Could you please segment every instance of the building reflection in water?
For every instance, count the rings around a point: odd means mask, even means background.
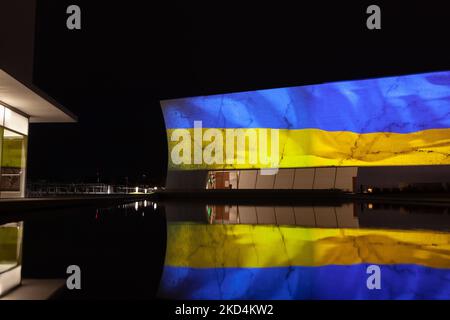
[[[166,206],[166,214],[172,222],[168,223],[167,248],[164,272],[160,285],[159,296],[164,298],[187,299],[450,299],[450,221],[448,211],[446,207],[432,208],[394,205],[362,204],[350,204],[334,207],[314,206],[302,207],[280,206],[203,206],[203,222],[185,219],[188,207],[178,208]],[[371,289],[368,283],[371,272],[367,270],[370,265],[380,266],[381,289]]]
[[[23,228],[23,222],[14,222],[11,223],[0,225],[0,297],[21,283],[21,270],[22,250]]]
[[[278,206],[274,207],[268,206],[250,206],[246,205],[232,206],[223,205],[219,206],[215,205],[206,207],[208,214],[208,222],[213,223],[256,224],[294,225],[314,227],[358,227],[358,219],[355,213],[355,208],[353,204],[346,204],[337,207],[331,206],[298,206],[294,207],[288,206]]]
[[[162,271],[166,241],[166,223],[163,211],[151,201],[142,201],[98,208],[85,206],[35,212],[6,216],[2,216],[0,223],[0,300],[33,299],[85,299],[150,298],[155,297]],[[81,269],[81,290],[69,290],[66,286],[67,268],[73,264]],[[11,222],[23,218],[24,222],[16,223]]]
[[[158,296],[162,298],[187,299],[450,299],[450,215],[447,206],[425,206],[378,203],[351,203],[338,206],[301,206],[207,205],[200,203],[157,203],[149,200],[102,209],[79,209],[59,215],[51,213],[21,222],[9,222],[0,226],[0,295],[20,284],[22,272],[24,284],[29,279],[59,279],[64,277],[67,265],[74,263],[83,268],[83,290],[76,294],[64,291],[60,294],[64,298],[119,296],[152,297],[159,283]],[[370,289],[367,285],[370,275],[367,268],[372,265],[380,266],[381,289]],[[163,276],[160,281],[164,252],[166,247]],[[23,224],[27,230],[23,239]],[[22,241],[24,262],[22,268]],[[168,221],[166,226],[164,211]],[[112,276],[116,282],[110,283]]]

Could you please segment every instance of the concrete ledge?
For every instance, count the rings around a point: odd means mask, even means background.
[[[55,293],[65,285],[65,279],[23,279],[21,285],[4,296],[0,298],[0,300],[47,300],[51,298]]]
[[[10,268],[9,270],[3,271],[0,275],[0,297],[7,293],[11,290],[21,284],[21,265]]]

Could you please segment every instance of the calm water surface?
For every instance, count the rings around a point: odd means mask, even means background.
[[[450,299],[450,209],[446,206],[422,206],[403,204],[371,203],[347,203],[335,206],[286,206],[210,205],[199,203],[155,203],[147,201],[106,208],[80,208],[56,212],[36,213],[0,220],[0,276],[15,267],[21,266],[22,278],[67,278],[66,269],[69,265],[79,265],[82,272],[82,290],[61,290],[55,298],[60,299],[107,298],[180,299]]]

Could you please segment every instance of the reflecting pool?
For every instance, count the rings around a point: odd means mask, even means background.
[[[62,287],[50,298],[59,299],[124,298],[153,299],[398,299],[450,299],[450,207],[444,204],[434,205],[421,205],[404,203],[354,202],[331,205],[284,205],[220,204],[197,202],[157,202],[146,200],[106,208],[86,207],[4,216],[0,216],[0,299],[28,279],[62,279]],[[67,267],[76,264],[81,270],[81,290],[68,290],[64,285],[68,276]]]
[[[444,207],[437,208],[390,205],[349,203],[338,207],[316,206],[291,207],[287,206],[206,206],[205,222],[177,220],[186,208],[176,207],[166,214],[176,221],[168,221],[167,246],[164,271],[159,290],[160,297],[175,299],[450,299],[450,241],[448,209]]]

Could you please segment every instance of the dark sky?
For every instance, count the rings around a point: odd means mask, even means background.
[[[357,4],[345,1],[312,1],[313,5],[301,0],[295,4],[254,2],[243,7],[243,1],[205,2],[184,1],[179,3],[168,1],[60,1],[38,0],[35,52],[35,84],[77,115],[80,121],[76,124],[35,124],[30,129],[28,177],[33,180],[44,178],[56,181],[78,181],[96,178],[98,172],[101,180],[123,183],[126,176],[130,181],[140,181],[145,173],[147,182],[163,182],[167,160],[167,144],[159,99],[308,84],[337,80],[355,79],[441,70],[450,70],[450,11],[432,1],[396,1],[384,2],[362,1]],[[370,31],[365,26],[367,5],[378,3],[382,10],[382,30]],[[66,28],[66,7],[77,3],[82,9],[82,30],[72,32]]]

